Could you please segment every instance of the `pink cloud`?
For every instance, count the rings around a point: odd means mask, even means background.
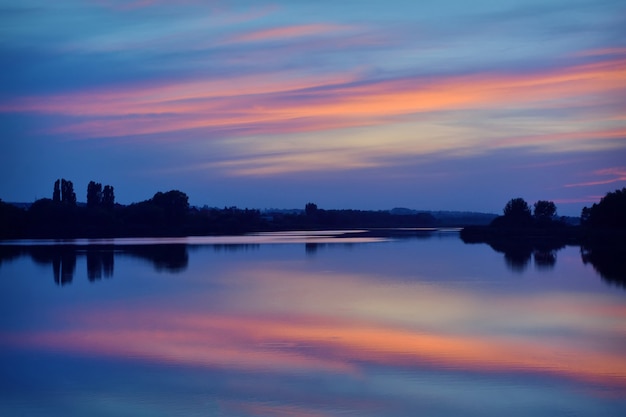
[[[566,187],[583,187],[601,185],[609,184],[613,183],[626,182],[626,167],[613,167],[594,171],[591,176],[598,177],[608,177],[610,178],[599,179],[582,182],[579,183],[567,184]]]
[[[269,404],[264,402],[248,402],[246,403],[229,403],[225,406],[229,409],[232,410],[238,415],[244,415],[284,417],[292,417],[296,416],[301,417],[331,417],[334,413],[308,409],[292,405]],[[357,406],[356,404],[352,405],[350,406]]]
[[[127,11],[147,8],[150,7],[173,5],[170,1],[166,0],[96,0],[101,6],[118,11]],[[201,0],[177,0],[177,6],[192,4],[202,4]],[[212,1],[207,3],[213,3]]]
[[[345,74],[292,77],[286,74],[247,76],[140,86],[39,97],[26,97],[0,105],[0,112],[32,112],[73,116],[73,121],[66,121],[50,133],[69,133],[79,137],[125,136],[173,132],[191,129],[225,129],[230,131],[280,133],[329,130],[344,127],[368,126],[388,123],[398,118],[420,113],[470,109],[509,108],[552,108],[577,104],[577,98],[585,97],[589,104],[611,100],[620,91],[626,90],[626,59],[615,59],[602,62],[528,74],[487,74],[425,78],[418,77],[367,82],[359,82],[356,74]],[[536,137],[531,141],[569,141],[590,132],[572,132],[562,136]],[[602,138],[623,137],[624,129],[598,131]],[[530,138],[517,138],[502,142],[502,146],[517,146]]]
[[[312,36],[327,35],[339,31],[350,29],[350,27],[338,25],[321,24],[314,24],[291,26],[278,27],[254,31],[233,36],[226,42],[255,42],[273,40],[288,40],[297,37]]]
[[[593,57],[611,55],[626,55],[626,48],[616,47],[610,48],[603,48],[587,50],[578,52],[574,54],[574,56],[583,57]]]
[[[586,196],[588,197],[576,198],[570,198],[556,199],[552,200],[554,203],[559,204],[567,204],[590,203],[596,203],[603,197],[601,196]]]

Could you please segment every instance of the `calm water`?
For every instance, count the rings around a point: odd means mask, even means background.
[[[69,246],[46,241],[44,246],[0,246],[0,416],[414,416],[619,416],[626,411],[626,289],[612,278],[602,277],[590,263],[583,263],[579,247],[567,247],[555,253],[502,254],[484,244],[465,245],[454,232],[436,232],[416,239],[337,239],[327,235],[274,234],[240,237],[152,240],[78,241]]]

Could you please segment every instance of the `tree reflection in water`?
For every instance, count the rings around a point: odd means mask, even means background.
[[[70,246],[34,246],[24,248],[24,255],[29,254],[35,263],[42,265],[51,265],[53,273],[54,280],[56,284],[65,285],[72,282],[76,268],[77,256],[75,249]]]
[[[157,272],[180,273],[187,269],[189,261],[188,249],[200,247],[181,244],[115,245],[111,244],[87,245],[60,244],[27,246],[21,245],[0,245],[0,265],[23,256],[30,256],[35,263],[51,267],[54,281],[58,286],[72,283],[76,270],[77,260],[84,257],[86,262],[88,280],[92,282],[113,277],[114,272],[115,256],[129,256],[149,262]],[[517,273],[523,273],[532,260],[538,270],[549,270],[555,267],[557,260],[557,253],[567,245],[575,245],[571,242],[557,239],[521,238],[500,238],[494,239],[485,239],[463,240],[467,244],[486,243],[495,251],[503,254],[507,267]],[[587,241],[580,246],[581,261],[585,264],[590,264],[605,282],[626,289],[626,245],[622,242],[609,241]],[[259,244],[215,244],[210,246],[216,251],[258,250]],[[312,255],[327,245],[308,241],[304,246],[307,255]],[[419,235],[419,238],[430,238],[432,234]]]
[[[122,253],[135,257],[146,260],[152,263],[157,272],[181,273],[188,268],[188,257],[187,246],[182,244],[164,244],[162,245],[141,245],[124,248]]]
[[[582,243],[573,243],[570,239],[524,237],[516,236],[507,238],[502,236],[492,237],[482,236],[478,238],[462,239],[467,244],[487,243],[496,252],[503,253],[506,264],[509,269],[518,273],[524,272],[532,258],[537,269],[553,269],[557,261],[557,253],[567,245],[580,246],[581,261],[585,264],[590,264],[601,278],[606,282],[626,289],[626,243],[613,238],[587,240]]]
[[[534,250],[533,255],[535,266],[539,269],[551,269],[555,267],[557,257],[556,255],[559,249],[555,249],[551,250]]]
[[[593,242],[589,242],[582,245],[580,251],[583,264],[591,264],[594,269],[602,278],[606,283],[626,289],[626,244],[617,242],[609,243],[605,242],[601,243]]]
[[[166,244],[162,245],[56,245],[18,246],[0,245],[0,263],[24,256],[30,256],[37,265],[51,266],[54,280],[57,285],[64,285],[72,283],[76,270],[77,260],[82,257],[86,258],[87,277],[90,282],[94,282],[103,278],[111,278],[114,274],[114,256],[129,256],[144,260],[152,264],[158,272],[177,273],[183,272],[188,267],[188,255],[187,246],[182,244]]]
[[[522,272],[526,269],[532,258],[536,267],[545,270],[555,268],[557,257],[557,252],[566,246],[564,242],[556,241],[545,241],[520,238],[506,240],[504,239],[499,239],[486,242],[496,251],[504,254],[505,261],[510,270],[517,272]]]
[[[86,253],[87,273],[89,281],[93,282],[93,281],[102,279],[102,277],[106,278],[110,278],[113,276],[114,268],[114,250],[102,250],[92,247],[88,248]]]

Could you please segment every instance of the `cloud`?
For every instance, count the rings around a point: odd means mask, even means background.
[[[556,204],[567,204],[590,203],[596,203],[603,197],[601,196],[585,196],[587,197],[575,198],[567,198],[555,199],[552,201]]]
[[[201,170],[216,169],[232,176],[271,176],[295,172],[363,169],[393,165],[410,155],[427,155],[440,152],[468,155],[502,149],[529,148],[546,153],[624,149],[626,130],[620,109],[626,104],[617,92],[626,91],[626,59],[609,58],[599,62],[579,64],[529,73],[508,72],[373,79],[358,71],[319,73],[285,72],[148,82],[72,93],[24,97],[0,103],[0,111],[9,114],[25,113],[58,116],[52,127],[39,127],[39,134],[61,135],[75,139],[144,137],[158,142],[185,143],[207,157],[219,145],[221,157],[185,164],[185,169]],[[605,184],[619,179],[601,179]]]
[[[592,174],[593,177],[606,177],[608,178],[599,179],[576,183],[568,184],[564,187],[585,187],[609,184],[616,183],[626,183],[626,167],[612,167],[610,168],[602,169],[594,171]]]
[[[290,127],[294,121],[300,125],[298,130],[316,131],[329,129],[326,124],[352,126],[387,123],[395,118],[414,114],[466,109],[511,108],[567,108],[574,97],[583,97],[601,104],[609,100],[616,100],[617,91],[626,89],[626,59],[609,61],[529,74],[485,74],[428,78],[414,77],[395,79],[358,81],[356,74],[299,77],[279,74],[178,82],[167,84],[113,89],[109,91],[89,91],[70,94],[21,98],[0,105],[0,111],[7,113],[32,112],[92,118],[97,120],[69,124],[61,131],[87,137],[126,136],[225,126],[235,128],[254,124],[261,132],[265,124],[273,124],[273,132],[294,131]],[[144,118],[150,124],[135,123],[134,118]]]
[[[621,56],[626,56],[626,47],[611,47],[609,48],[602,48],[579,51],[572,54],[573,56],[578,57],[604,57],[608,55]]]
[[[291,40],[298,37],[317,36],[323,36],[351,29],[349,26],[345,26],[329,24],[313,24],[299,25],[276,27],[248,32],[235,35],[225,42],[257,42],[277,40]]]

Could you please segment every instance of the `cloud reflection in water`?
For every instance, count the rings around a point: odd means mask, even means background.
[[[211,301],[216,294],[196,294],[193,305],[184,310],[153,308],[144,306],[64,312],[67,329],[37,332],[10,338],[16,343],[94,355],[140,358],[145,360],[260,372],[325,372],[356,375],[369,366],[397,367],[410,369],[435,368],[475,372],[510,372],[533,373],[599,384],[626,393],[626,360],[619,351],[605,342],[620,333],[622,343],[626,341],[626,307],[619,303],[608,304],[605,298],[547,293],[530,299],[524,295],[491,296],[429,285],[379,283],[370,277],[333,274],[325,276],[301,274],[294,270],[281,269],[241,270],[225,279],[229,288],[219,294],[222,298],[217,307]]]

